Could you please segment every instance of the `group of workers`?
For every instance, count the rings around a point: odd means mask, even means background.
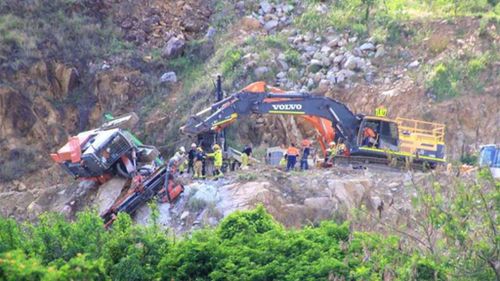
[[[169,162],[169,167],[176,169],[181,174],[185,173],[187,163],[187,174],[193,174],[193,179],[206,179],[206,160],[212,158],[214,163],[214,178],[217,179],[223,177],[222,167],[223,161],[222,148],[217,144],[213,144],[213,153],[205,153],[202,147],[193,143],[187,155],[185,149],[182,145]],[[286,167],[286,171],[294,170],[300,156],[300,170],[308,170],[309,166],[308,159],[312,149],[312,142],[305,138],[300,145],[300,149],[292,142],[280,162],[280,166]],[[326,164],[333,164],[334,158],[339,155],[348,156],[348,149],[342,138],[339,138],[337,143],[333,141],[329,143],[324,162]],[[367,126],[364,130],[363,146],[374,146],[377,142],[377,133],[371,128]],[[241,155],[241,166],[242,170],[248,169],[249,161],[252,152],[252,146],[246,145]]]
[[[187,154],[185,149],[182,145],[170,160],[168,164],[169,169],[182,174],[186,172],[189,174],[193,174],[194,179],[206,179],[206,160],[212,158],[214,163],[214,177],[216,180],[224,176],[222,172],[222,167],[223,159],[221,147],[217,144],[213,144],[213,153],[205,153],[202,147],[196,145],[194,142]],[[187,165],[187,172],[186,169],[186,163]]]
[[[311,147],[312,143],[309,139],[304,139],[301,144],[301,151],[296,147],[295,143],[291,143],[291,144],[287,149],[285,154],[280,162],[280,166],[286,167],[286,171],[294,170],[298,159],[300,156],[300,170],[308,170],[309,168],[308,159],[312,149]],[[335,156],[339,155],[348,156],[348,151],[347,147],[342,138],[339,138],[337,143],[333,141],[329,143],[329,147],[326,151],[325,164],[332,163]]]

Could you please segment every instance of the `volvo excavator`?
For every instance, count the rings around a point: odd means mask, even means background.
[[[264,82],[255,82],[190,117],[185,126],[181,127],[181,133],[193,136],[219,132],[240,118],[253,114],[267,114],[292,115],[305,119],[318,133],[318,141],[324,154],[326,155],[327,144],[340,138],[344,140],[348,148],[348,157],[387,163],[393,159],[409,160],[415,164],[432,167],[445,162],[444,124],[402,118],[390,119],[385,116],[384,110],[375,116],[367,116],[360,114],[355,114],[343,104],[331,98],[298,92],[287,92],[277,88],[269,86]],[[368,127],[376,133],[376,137],[373,143],[366,145],[364,132]]]
[[[116,118],[108,115],[108,121],[98,128],[80,133],[76,136],[70,137],[67,143],[55,153],[51,154],[52,159],[62,167],[65,171],[76,179],[96,181],[100,185],[104,184],[113,177],[121,177],[127,179],[125,186],[121,187],[124,191],[113,204],[112,206],[101,214],[106,226],[110,226],[120,212],[133,213],[142,205],[158,194],[162,196],[163,202],[174,202],[185,188],[174,180],[175,167],[166,165],[159,157],[159,151],[153,146],[145,145],[129,131],[138,121],[138,117],[133,112]]]

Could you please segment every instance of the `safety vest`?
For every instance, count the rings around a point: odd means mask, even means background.
[[[214,166],[219,167],[223,166],[222,165],[222,151],[220,150],[215,150],[213,153],[209,154],[206,155],[209,157],[215,158],[214,159]]]
[[[375,138],[376,136],[376,135],[373,129],[369,127],[366,127],[364,130],[364,137],[370,137]]]
[[[290,156],[295,156],[299,155],[299,151],[296,147],[290,146],[287,150],[287,155]]]
[[[301,144],[303,148],[306,148],[311,146],[311,141],[307,140],[309,139],[304,139]]]

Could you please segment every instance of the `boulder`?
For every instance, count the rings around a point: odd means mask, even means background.
[[[306,198],[304,201],[304,206],[305,206],[312,209],[320,209],[329,210],[333,208],[334,208],[333,203],[335,203],[331,198],[327,197],[314,197],[310,198]]]
[[[337,47],[339,43],[340,39],[339,37],[335,37],[329,41],[327,45],[332,48]]]
[[[384,45],[378,45],[377,48],[376,52],[374,57],[377,58],[383,57],[384,56],[386,52],[385,53]]]
[[[334,57],[333,62],[333,63],[338,65],[339,64],[344,60],[344,55],[340,54],[342,55],[338,55]]]
[[[365,69],[366,66],[364,60],[361,58],[354,56],[348,56],[343,66],[346,69],[350,70],[361,69],[361,70]]]
[[[266,14],[271,12],[273,7],[272,6],[269,2],[265,1],[261,1],[263,2],[260,2],[260,7],[265,14]]]
[[[168,40],[163,50],[163,56],[166,58],[174,58],[182,54],[183,51],[185,47],[185,39],[180,36],[176,36],[178,37],[173,37]]]
[[[358,48],[362,51],[374,51],[375,49],[375,47],[373,43],[369,42],[363,44]]]
[[[319,71],[323,66],[323,64],[320,60],[316,59],[312,59],[309,64],[307,68],[307,71],[311,73],[315,73]]]
[[[417,68],[420,64],[418,60],[416,60],[412,62],[407,65],[408,68],[411,69]]]
[[[261,67],[257,67],[254,71],[254,75],[255,75],[257,79],[261,79],[265,77],[266,75],[270,70],[268,67],[264,66],[259,66]]]
[[[274,30],[278,27],[279,22],[276,20],[272,20],[267,22],[264,24],[264,29],[268,32],[270,32]]]
[[[211,40],[215,37],[216,33],[216,29],[213,27],[209,27],[205,35],[205,37],[206,39]],[[260,22],[259,25],[260,27]]]
[[[160,82],[163,83],[176,83],[177,81],[177,77],[175,72],[171,71],[172,72],[167,72],[163,74],[162,75],[160,78]]]

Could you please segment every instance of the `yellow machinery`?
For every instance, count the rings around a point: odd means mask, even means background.
[[[439,158],[444,158],[445,148],[444,136],[445,134],[445,125],[443,124],[423,121],[398,117],[396,120],[399,129],[400,151],[412,154],[413,155],[421,155]]]
[[[390,119],[386,117],[387,111],[384,107],[380,107],[375,110],[377,116],[365,116],[361,123],[358,133],[357,143],[359,150],[367,154],[372,153],[377,153],[383,155],[390,155],[398,157],[413,158],[413,161],[420,162],[426,162],[432,164],[445,163],[445,144],[444,140],[445,130],[445,125],[443,124],[399,117],[395,119]],[[376,142],[372,145],[363,142],[367,138],[364,136],[365,128],[371,128],[377,133]]]

